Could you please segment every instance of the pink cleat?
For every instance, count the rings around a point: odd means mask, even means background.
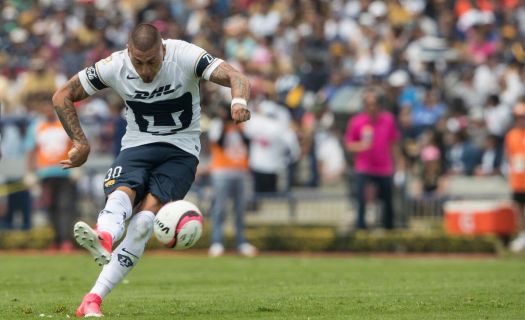
[[[93,256],[96,262],[101,266],[108,264],[111,258],[112,246],[112,237],[109,233],[104,231],[100,232],[94,230],[87,224],[81,221],[75,224],[74,229],[74,236],[77,243],[82,247],[88,250]]]
[[[97,231],[98,237],[100,241],[101,246],[107,251],[111,254],[112,252],[112,244],[113,240],[111,235],[109,232],[103,231]]]
[[[102,298],[98,295],[94,293],[90,293],[85,295],[82,302],[76,311],[76,317],[102,317],[103,315],[101,309]]]

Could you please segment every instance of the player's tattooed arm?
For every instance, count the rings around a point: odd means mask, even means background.
[[[233,98],[242,98],[248,100],[250,93],[250,85],[248,79],[241,73],[225,62],[223,62],[210,74],[210,81],[231,88]]]
[[[80,82],[78,75],[74,75],[66,84],[56,91],[53,97],[53,105],[60,121],[64,129],[73,142],[73,146],[68,155],[68,159],[61,160],[60,163],[63,168],[69,168],[81,166],[86,161],[90,151],[89,143],[80,125],[80,122],[75,108],[73,104],[74,102],[82,100],[88,97]]]
[[[246,76],[239,72],[226,62],[222,62],[210,75],[210,81],[231,88],[231,94],[234,101],[248,101],[250,94],[250,84]],[[231,109],[232,117],[237,123],[246,121],[250,119],[250,112],[244,103],[240,102],[241,103],[233,103]]]

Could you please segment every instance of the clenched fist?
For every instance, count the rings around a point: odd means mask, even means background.
[[[90,152],[90,148],[89,143],[85,142],[82,143],[78,142],[74,142],[73,147],[69,150],[68,155],[68,159],[61,160],[60,163],[63,169],[67,169],[71,168],[78,167],[85,163],[87,159]]]
[[[235,122],[235,123],[239,123],[244,122],[249,120],[251,116],[250,112],[248,108],[242,104],[233,104],[231,108],[231,112],[232,118]]]

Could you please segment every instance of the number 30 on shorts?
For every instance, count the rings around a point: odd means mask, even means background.
[[[104,185],[105,187],[109,187],[113,185],[115,183],[115,179],[119,177],[121,175],[122,171],[122,166],[117,166],[113,168],[111,168],[109,169],[105,177],[104,181]]]

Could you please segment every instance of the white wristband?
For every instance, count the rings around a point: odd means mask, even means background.
[[[247,107],[247,103],[246,99],[242,98],[233,98],[231,102],[231,107],[235,104],[240,104],[246,107]]]

